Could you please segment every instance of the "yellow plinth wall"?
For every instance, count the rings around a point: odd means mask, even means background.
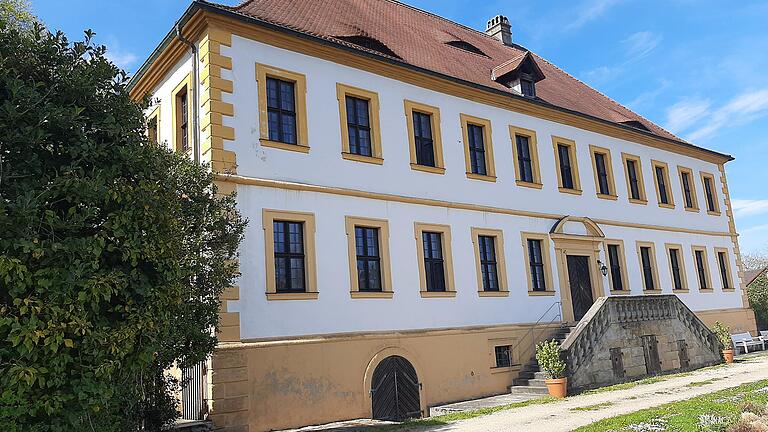
[[[226,431],[251,432],[288,428],[354,418],[370,418],[372,414],[370,391],[372,374],[379,362],[391,355],[404,356],[415,368],[422,387],[420,391],[422,415],[427,416],[428,406],[504,393],[517,375],[522,365],[530,360],[533,347],[529,325],[491,327],[327,336],[289,340],[231,343],[222,343],[213,356],[211,380],[211,420]],[[495,345],[512,345],[514,366],[509,368],[495,368]],[[550,337],[559,324],[539,328],[533,333],[536,341]]]
[[[750,308],[741,308],[737,309],[725,309],[705,311],[696,312],[696,315],[710,328],[714,325],[715,321],[719,321],[726,325],[730,328],[732,333],[741,332],[750,332],[755,335],[757,327],[754,311]]]

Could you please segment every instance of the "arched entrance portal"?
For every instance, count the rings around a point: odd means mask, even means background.
[[[421,414],[418,376],[411,362],[400,356],[394,355],[386,358],[379,363],[373,374],[371,382],[372,412],[374,420],[402,421],[411,418],[418,418]]]

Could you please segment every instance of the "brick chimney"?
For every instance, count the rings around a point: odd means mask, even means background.
[[[487,27],[485,31],[486,34],[497,39],[506,45],[512,45],[512,36],[511,27],[508,18],[502,15],[498,15],[487,21]]]

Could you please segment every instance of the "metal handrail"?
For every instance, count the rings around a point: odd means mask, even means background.
[[[531,353],[535,356],[535,342],[534,333],[537,328],[543,325],[547,325],[548,326],[557,321],[562,321],[562,303],[558,301],[551,305],[539,318],[522,337],[519,342],[512,346],[511,349],[510,354],[515,353],[518,347],[522,345],[528,335],[531,335]],[[552,319],[543,324],[541,323],[544,319],[555,306],[559,306],[557,313]]]

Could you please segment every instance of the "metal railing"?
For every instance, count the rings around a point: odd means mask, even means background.
[[[182,369],[182,419],[191,420],[203,420],[207,412],[206,389],[206,362],[204,361],[191,367]]]
[[[519,357],[522,357],[520,349],[526,341],[526,339],[530,336],[531,357],[535,357],[536,345],[536,331],[541,330],[545,327],[550,328],[554,322],[562,322],[563,313],[562,312],[562,303],[559,300],[551,305],[547,309],[528,330],[515,345],[513,345],[510,351],[512,353],[518,353]],[[555,316],[545,322],[545,319],[555,307],[557,307]]]

